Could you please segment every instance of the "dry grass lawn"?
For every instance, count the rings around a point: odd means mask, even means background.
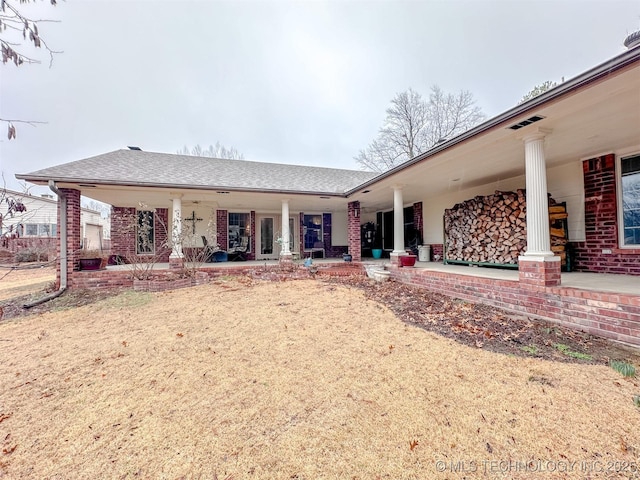
[[[19,270],[11,270],[11,267],[3,266],[0,270],[0,301],[6,300],[21,295],[25,295],[41,291],[55,280],[55,269],[50,267],[44,268],[31,268]]]
[[[264,283],[232,279],[200,287],[156,294],[127,292],[90,305],[0,322],[0,478],[174,479],[181,478],[287,479],[582,478],[639,478],[632,472],[640,454],[640,410],[631,400],[640,390],[637,379],[626,379],[607,366],[562,363],[503,355],[471,348],[401,322],[386,307],[365,298],[360,290],[316,281]],[[529,468],[561,469],[569,472],[531,473],[520,462],[531,462]],[[457,462],[464,462],[465,473],[450,471]],[[614,470],[627,470],[626,475],[610,473]]]

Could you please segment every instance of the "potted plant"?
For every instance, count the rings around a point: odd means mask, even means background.
[[[404,267],[413,267],[415,264],[417,256],[412,254],[406,254],[408,255],[403,255],[398,258],[400,258],[401,266]]]
[[[80,270],[99,270],[105,267],[109,256],[104,255],[100,250],[81,249],[79,252],[79,262]]]
[[[380,259],[382,256],[382,236],[381,227],[376,228],[374,238],[372,250],[372,255],[374,259]]]

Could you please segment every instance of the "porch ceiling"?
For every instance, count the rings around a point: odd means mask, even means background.
[[[604,154],[640,146],[640,65],[636,65],[583,88],[550,102],[536,109],[528,110],[521,115],[452,147],[438,153],[359,190],[351,196],[349,200],[360,200],[363,209],[370,211],[392,208],[392,185],[403,185],[403,199],[406,204],[454,191],[492,183],[525,174],[523,136],[541,129],[551,130],[545,140],[546,159],[548,168]],[[543,120],[517,130],[507,128],[534,115],[544,116]]]

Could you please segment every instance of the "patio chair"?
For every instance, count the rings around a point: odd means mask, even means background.
[[[314,242],[313,247],[311,250],[311,257],[314,257],[315,252],[321,252],[322,254],[322,258],[325,258],[325,254],[324,243],[321,241],[318,241]]]
[[[240,244],[233,248],[228,250],[229,257],[231,261],[247,261],[247,255],[249,247],[249,236],[242,236],[240,239]]]
[[[204,260],[206,263],[210,263],[215,261],[214,259],[217,248],[214,246],[208,244],[208,241],[205,235],[201,236],[203,243],[205,252],[203,256]]]

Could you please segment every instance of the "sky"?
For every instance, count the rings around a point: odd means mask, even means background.
[[[0,118],[43,121],[36,127],[16,123],[17,139],[6,140],[6,124],[0,123],[0,168],[8,188],[21,189],[15,175],[135,145],[147,151],[174,153],[184,146],[220,144],[238,149],[247,160],[357,169],[354,157],[371,142],[382,125],[389,103],[396,93],[412,88],[426,96],[436,83],[446,92],[470,91],[489,119],[514,106],[532,87],[547,80],[569,79],[625,51],[623,39],[640,28],[640,0],[567,1],[291,1],[65,0],[55,6],[40,1],[20,8],[34,18],[60,21],[40,23],[40,35],[52,50],[60,50],[49,69],[49,56],[26,45],[16,48],[41,59],[43,64],[22,65],[0,64]]]

